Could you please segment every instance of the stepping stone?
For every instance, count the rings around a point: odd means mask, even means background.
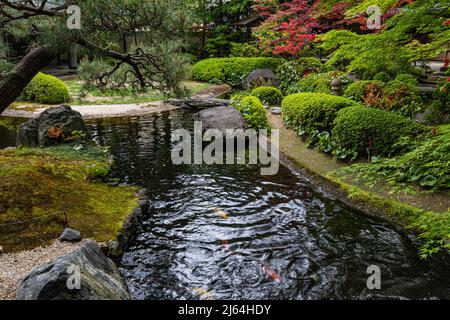
[[[81,241],[81,233],[78,231],[70,228],[66,228],[63,232],[59,239],[60,241],[65,242],[77,242]]]
[[[282,113],[282,112],[281,108],[275,107],[277,108],[272,108],[271,111],[272,114],[275,115],[281,115]]]

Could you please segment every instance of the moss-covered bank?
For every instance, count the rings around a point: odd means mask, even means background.
[[[133,187],[114,187],[102,182],[110,169],[109,156],[105,150],[92,146],[85,146],[79,151],[72,144],[42,149],[20,149],[0,151],[0,243],[4,251],[15,251],[33,248],[42,245],[46,245],[59,236],[66,225],[66,218],[70,227],[81,231],[83,237],[93,239],[101,242],[114,239],[121,229],[126,218],[138,204],[137,189]]]

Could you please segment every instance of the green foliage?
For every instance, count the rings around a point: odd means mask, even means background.
[[[366,95],[369,85],[373,85],[378,86],[381,90],[384,86],[382,82],[376,81],[372,81],[365,80],[361,81],[357,81],[349,85],[346,89],[344,93],[344,97],[348,98],[361,103],[365,102]]]
[[[274,87],[267,86],[263,86],[257,88],[252,91],[252,95],[256,97],[261,101],[266,104],[270,106],[279,106],[281,103],[283,99],[283,95],[280,90]]]
[[[412,117],[422,110],[423,106],[419,90],[416,84],[417,80],[412,76],[404,74],[406,75],[399,75],[396,79],[386,83],[381,81],[358,81],[350,85],[345,91],[344,96],[355,101],[363,103],[368,106],[395,112],[408,117]]]
[[[380,72],[374,76],[374,80],[377,81],[383,82],[385,83],[390,81],[391,79],[390,75],[383,71],[381,72]]]
[[[306,75],[313,73],[317,73],[321,71],[322,65],[319,59],[311,57],[306,58],[302,58],[295,60],[288,61],[284,63],[278,68],[276,73],[280,88],[283,92],[287,92],[290,86],[298,82]]]
[[[299,93],[287,96],[283,101],[282,108],[284,120],[288,127],[292,128],[302,135],[304,134],[309,135],[315,131],[321,132],[326,131],[331,132],[335,118],[339,110],[348,107],[357,105],[357,103],[345,98],[332,95],[317,93]]]
[[[369,164],[365,164],[355,165],[346,170],[370,186],[380,182],[386,182],[393,186],[398,190],[406,190],[410,189],[408,184],[416,184],[423,188],[429,189],[435,191],[450,189],[450,125],[442,127],[434,133],[413,141],[409,138],[409,147],[410,151],[402,155],[392,158],[384,158],[376,159]]]
[[[264,107],[259,99],[253,96],[248,96],[240,100],[235,97],[233,106],[242,113],[247,123],[251,128],[258,129],[265,129],[269,128],[269,125],[266,111]]]
[[[67,102],[69,99],[69,93],[67,88],[63,81],[53,76],[44,74],[39,72],[32,80],[24,90],[20,98],[25,101],[41,103],[46,104],[58,104]]]
[[[401,46],[397,47],[387,41],[379,34],[374,34],[358,35],[346,30],[333,30],[321,36],[321,47],[330,52],[329,60],[327,61],[326,65],[340,68],[355,72],[362,78],[366,80],[373,79],[379,72],[384,72],[393,77],[399,73],[412,72],[412,67],[409,61],[407,49]]]
[[[233,43],[235,42],[231,43],[231,57],[242,57],[246,58],[259,57],[261,56],[261,52],[255,44],[249,43]]]
[[[351,83],[351,80],[341,73],[337,72],[328,72],[326,73],[313,73],[309,74],[296,83],[290,86],[288,90],[288,94],[307,92],[313,92],[318,93],[331,94],[331,81],[338,76],[341,80],[344,88]]]
[[[276,70],[281,60],[274,58],[212,58],[210,59],[202,60],[194,65],[192,69],[192,76],[194,80],[204,81],[217,84],[227,83],[235,87],[241,86],[243,81],[250,73],[256,69],[267,69]]]
[[[423,109],[422,100],[419,89],[415,84],[413,84],[412,80],[403,76],[399,79],[406,78],[408,82],[403,82],[398,79],[391,81],[385,86],[383,94],[383,107],[384,109],[397,112],[402,115],[409,117],[413,117]]]
[[[416,76],[412,74],[402,73],[404,74],[400,74],[394,79],[397,81],[410,84],[410,85],[417,86],[418,84],[417,76]]]
[[[393,146],[401,137],[408,136],[413,136],[423,132],[424,128],[408,119],[399,115],[379,109],[356,106],[343,109],[339,111],[334,123],[332,134],[337,143],[340,147],[354,151],[359,155],[367,154],[369,150],[371,155],[387,156],[393,153]]]

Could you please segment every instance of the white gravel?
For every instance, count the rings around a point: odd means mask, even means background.
[[[39,247],[29,251],[24,251],[16,253],[0,253],[0,300],[11,300],[15,299],[18,282],[30,273],[35,268],[52,261],[62,256],[72,252],[82,246],[85,241],[74,243],[61,242],[56,239],[53,244],[47,247]]]

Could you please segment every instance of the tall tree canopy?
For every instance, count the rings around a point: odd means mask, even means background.
[[[119,74],[129,86],[150,87],[168,94],[179,94],[181,90],[180,83],[184,76],[183,61],[180,56],[185,29],[188,22],[185,7],[185,0],[72,0],[60,1],[35,0],[0,0],[0,26],[5,32],[26,34],[32,39],[26,56],[5,76],[0,81],[0,113],[18,97],[25,86],[29,83],[36,73],[49,63],[64,48],[75,44],[88,51],[91,55],[106,57],[111,61],[110,68],[97,76],[104,81],[115,74]],[[67,26],[68,13],[67,8],[74,4],[81,8],[81,29],[70,30]],[[133,35],[136,40],[129,52],[123,52],[120,48],[120,38]]]

